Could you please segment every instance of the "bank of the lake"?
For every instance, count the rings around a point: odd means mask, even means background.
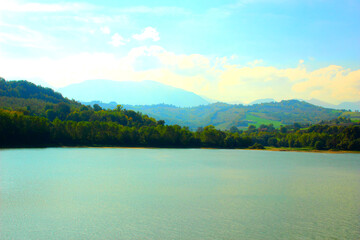
[[[348,153],[355,154],[359,154],[360,151],[340,150],[319,150],[311,148],[295,148],[273,147],[265,147],[262,149],[241,148],[237,149],[231,148],[210,148],[200,147],[196,148],[190,147],[187,148],[181,147],[176,148],[172,147],[154,147],[132,146],[118,146],[96,145],[92,145],[88,146],[84,145],[82,146],[32,146],[28,147],[24,146],[18,146],[12,147],[0,148],[0,150],[9,149],[35,149],[58,148],[106,148],[135,149],[208,149],[231,150],[238,150],[261,151],[268,151],[291,152],[303,152],[320,153],[339,154]]]
[[[339,154],[348,153],[359,154],[360,152],[360,151],[354,151],[336,150],[321,150],[310,148],[292,148],[274,147],[266,147],[263,149],[260,150],[272,151],[276,151],[295,152],[303,152],[320,153],[324,153]],[[257,150],[255,149],[248,149],[251,150]]]

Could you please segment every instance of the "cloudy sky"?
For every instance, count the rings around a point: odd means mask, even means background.
[[[360,100],[360,0],[190,0],[174,1],[166,0],[151,1],[147,0],[137,1],[95,0],[91,1],[7,0],[0,0],[0,76],[9,80],[24,79],[40,84],[57,88],[90,79],[108,79],[120,81],[131,81],[152,80],[188,90],[207,97],[222,101],[246,103],[259,98],[273,98],[277,100],[296,98],[305,99],[315,98],[332,103]]]

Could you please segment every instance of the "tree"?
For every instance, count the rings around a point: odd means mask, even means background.
[[[256,131],[256,126],[254,125],[249,125],[248,128],[248,132],[252,132]]]
[[[277,142],[278,144],[277,138],[273,137],[272,137],[268,139],[268,143],[271,147],[272,146],[276,147],[278,145]]]
[[[285,134],[286,132],[287,134],[287,128],[282,126],[280,128],[280,132]]]
[[[316,141],[315,146],[314,145],[315,149],[319,150],[323,150],[325,146],[324,142],[322,141]]]
[[[238,133],[239,131],[239,129],[235,126],[233,126],[228,130],[232,133]]]
[[[70,112],[71,108],[70,110],[70,105],[66,103],[62,102],[60,103],[58,103],[55,107],[55,109],[60,120],[65,120],[67,116]]]
[[[101,111],[102,109],[100,105],[96,104],[94,104],[93,107],[95,111]]]
[[[165,125],[165,121],[163,120],[158,120],[157,122],[157,126],[158,125],[164,126]]]
[[[295,123],[293,124],[294,128],[295,132],[296,131],[300,129],[301,127],[302,126],[298,123]]]
[[[249,149],[265,149],[264,146],[258,143],[255,143],[255,144],[249,147]]]
[[[121,112],[123,110],[123,106],[121,105],[117,105],[116,110],[116,111]]]

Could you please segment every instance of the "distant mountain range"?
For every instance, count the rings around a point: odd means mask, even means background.
[[[182,107],[189,107],[210,104],[207,100],[194,93],[153,81],[143,81],[139,82],[129,81],[94,80],[93,80],[89,80],[81,83],[72,84],[57,90],[66,97],[84,102],[89,102],[95,100],[103,102],[115,102],[123,104],[136,105],[143,105],[160,104],[164,103]]]
[[[260,99],[253,101],[246,105],[252,105],[256,104],[267,103],[275,102],[277,101],[271,98],[267,98],[263,99]]]
[[[350,110],[355,111],[357,110],[360,111],[360,101],[354,102],[343,102],[337,105],[328,103],[317,99],[311,99],[306,101],[308,102],[315,105],[327,108],[338,109]]]
[[[354,102],[343,102],[337,105],[329,103],[316,99],[313,98],[309,100],[297,99],[300,101],[304,101],[317,106],[334,109],[343,110],[360,111],[360,101]],[[277,102],[275,99],[271,98],[267,98],[263,99],[258,99],[247,104],[243,104],[246,105],[251,105],[265,103]],[[230,102],[233,104],[240,104],[240,102]]]
[[[177,107],[193,107],[215,103],[219,101],[204,96],[200,96],[192,92],[177,88],[153,81],[140,81],[142,82],[126,81],[98,80],[89,80],[79,83],[69,85],[58,90],[64,96],[71,99],[75,99],[82,102],[87,102],[98,101],[104,103],[102,104],[113,102],[125,105],[145,105],[164,104],[173,105]],[[300,99],[300,101],[304,101],[314,105],[332,109],[347,110],[360,110],[360,101],[356,102],[344,102],[337,105],[328,103],[317,99],[304,100]],[[241,104],[249,106],[257,104],[276,102],[273,98],[267,98],[263,99],[258,99],[247,104],[244,104],[240,102],[230,102],[230,104]]]
[[[195,129],[209,125],[213,125],[217,128],[222,129],[228,129],[233,126],[245,128],[251,125],[261,126],[263,124],[273,124],[275,128],[283,125],[292,124],[296,122],[303,123],[315,123],[325,120],[330,120],[342,116],[348,117],[356,121],[360,121],[360,113],[324,108],[310,104],[304,101],[294,100],[288,100],[279,102],[271,101],[273,99],[264,99],[272,102],[248,105],[237,104],[215,103],[193,107],[179,107],[172,105],[165,104],[149,105],[129,105],[118,102],[127,109],[137,111],[150,116],[158,120],[165,120],[167,124],[176,124],[189,127]],[[70,100],[49,88],[44,88],[26,81],[6,81],[0,78],[0,108],[12,110],[18,110],[30,114],[35,114],[42,115],[57,104],[67,105],[72,109],[80,109],[86,107],[75,101]],[[97,103],[104,108],[114,109],[118,103],[114,101],[109,103],[105,103],[97,101],[83,103],[92,106]],[[88,99],[94,98],[93,92],[87,92]],[[138,89],[138,94],[134,93],[134,97],[139,97],[143,90]],[[99,89],[100,93],[105,89]],[[106,91],[102,93],[106,95]],[[85,91],[83,88],[81,92]],[[188,96],[195,96],[191,94]]]
[[[299,99],[300,101],[304,101],[314,105],[322,107],[327,108],[342,110],[349,110],[353,111],[360,110],[360,101],[354,102],[343,102],[337,105],[329,103],[316,99],[313,98],[309,100],[305,100]],[[270,98],[265,98],[267,99],[260,99],[253,101],[246,105],[251,105],[265,103],[278,102],[274,99]]]

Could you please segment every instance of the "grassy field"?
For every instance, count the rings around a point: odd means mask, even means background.
[[[359,122],[360,120],[360,112],[346,112],[342,113],[341,117],[347,117],[351,119],[351,121],[355,122]]]
[[[269,125],[269,124],[273,124],[275,128],[280,128],[280,125],[285,125],[279,121],[266,119],[255,116],[250,114],[246,114],[245,119],[251,121],[253,121],[252,125],[256,125],[254,126],[258,127],[262,124]],[[249,125],[251,125],[250,123]]]

